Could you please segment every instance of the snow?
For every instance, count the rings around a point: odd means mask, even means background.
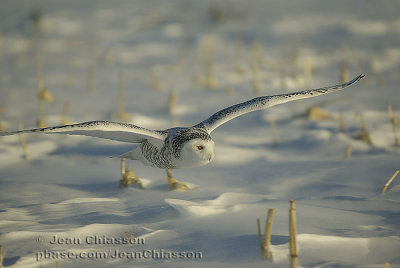
[[[387,105],[391,102],[394,117],[400,119],[400,96],[398,92],[400,61],[398,2],[393,0],[375,2],[355,1],[210,1],[136,1],[120,0],[56,1],[48,0],[30,1],[18,0],[0,2],[0,125],[6,130],[15,130],[20,120],[25,128],[35,128],[39,112],[37,96],[37,62],[41,61],[44,85],[55,97],[55,104],[45,104],[46,124],[59,126],[64,104],[70,102],[68,117],[73,123],[94,120],[118,120],[118,75],[123,72],[125,79],[125,112],[129,114],[131,123],[153,129],[194,125],[220,109],[255,97],[253,65],[258,64],[261,95],[268,95],[339,83],[342,64],[346,66],[349,79],[363,72],[367,76],[356,85],[334,94],[287,104],[243,116],[226,123],[212,133],[216,146],[216,158],[207,166],[171,171],[174,177],[193,186],[191,192],[168,191],[165,171],[144,166],[136,162],[125,163],[143,180],[144,189],[132,186],[120,188],[120,160],[117,156],[131,149],[134,145],[86,137],[31,134],[26,136],[29,158],[25,160],[18,136],[0,137],[0,244],[6,252],[3,262],[4,267],[55,267],[57,260],[61,267],[289,267],[289,200],[296,200],[298,259],[302,267],[382,267],[386,261],[393,267],[400,267],[400,178],[395,178],[383,196],[379,192],[399,166],[400,149],[395,146],[393,127],[387,113]],[[262,258],[258,242],[256,219],[260,218],[263,226],[268,208],[275,208],[271,242],[272,261]],[[307,110],[314,105],[330,116],[325,120],[309,120]],[[362,118],[372,141],[372,145],[360,139]],[[88,92],[88,71],[92,67],[94,92]],[[176,98],[172,114],[168,113],[168,101],[173,91]],[[275,122],[276,142],[271,131],[271,119]],[[93,237],[105,238],[101,243],[91,243]],[[339,119],[342,114],[344,131],[339,131]],[[115,243],[130,238],[139,243]],[[351,158],[345,158],[348,145],[351,149]],[[50,243],[54,237],[60,238],[59,243]],[[105,258],[94,253],[108,253]],[[40,18],[35,26],[35,15]]]

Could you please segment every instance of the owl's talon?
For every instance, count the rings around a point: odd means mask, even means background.
[[[169,170],[166,170],[167,175],[168,179],[168,186],[169,190],[184,191],[188,191],[192,190],[192,187],[183,182],[181,182],[175,179],[172,175]]]
[[[130,172],[127,172],[127,176],[123,177],[122,178],[120,181],[120,187],[123,188],[127,187],[132,184],[138,185],[137,186],[138,188],[143,189],[144,189],[143,184],[139,177],[138,177],[134,174]]]
[[[123,157],[121,160],[121,174],[120,187],[123,188],[124,188],[130,185],[131,184],[136,184],[140,189],[144,189],[143,184],[139,177],[131,170],[127,169],[125,166],[125,160]]]

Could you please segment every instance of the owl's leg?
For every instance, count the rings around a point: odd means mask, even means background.
[[[142,181],[140,179],[133,171],[134,170],[129,170],[125,165],[125,159],[123,158],[121,158],[121,173],[120,188],[124,188],[132,184],[133,184],[142,189],[144,188],[143,185]]]
[[[171,172],[167,169],[166,170],[166,171],[168,179],[168,188],[171,190],[184,191],[188,191],[193,189],[185,183],[177,180],[172,176]]]

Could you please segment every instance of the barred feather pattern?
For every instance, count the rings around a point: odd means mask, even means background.
[[[174,129],[170,129],[170,135],[165,139],[163,144],[161,148],[154,145],[147,141],[147,140],[141,143],[141,151],[144,158],[154,166],[161,168],[165,168],[170,169],[176,168],[173,160],[179,161],[181,158],[181,153],[185,143],[188,141],[195,139],[199,139],[207,141],[211,140],[211,138],[207,132],[202,129],[196,128],[176,128]]]
[[[166,142],[160,149],[146,140],[141,143],[141,148],[142,156],[153,166],[160,168],[167,169],[171,169],[175,168],[175,167],[172,162],[172,157],[170,147]]]

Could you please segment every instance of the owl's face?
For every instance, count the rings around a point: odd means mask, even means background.
[[[210,139],[205,140],[197,138],[185,142],[182,147],[180,158],[180,167],[190,167],[206,165],[207,164],[214,159],[215,153],[214,142]]]

